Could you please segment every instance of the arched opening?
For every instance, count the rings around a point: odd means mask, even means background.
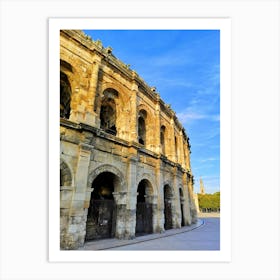
[[[120,183],[120,179],[114,174],[110,172],[103,172],[96,177],[92,184],[93,191],[91,195],[90,205],[88,211],[86,226],[86,241],[91,240],[107,238],[111,238],[115,236],[116,224],[116,205],[114,200],[113,193]]]
[[[164,229],[167,230],[172,228],[172,200],[173,196],[171,188],[169,185],[165,185],[164,188]]]
[[[102,102],[100,112],[100,128],[113,135],[115,135],[117,134],[116,123],[116,105],[114,99],[113,99],[109,97],[105,97]]]
[[[62,72],[60,72],[60,117],[63,118],[69,119],[70,115],[71,107],[70,108],[71,98],[71,88],[67,75]]]
[[[153,206],[151,196],[153,193],[152,185],[151,184],[148,180],[144,179],[139,183],[137,190],[138,196],[137,194],[136,216],[136,235],[141,235],[151,233],[153,232]]]
[[[147,114],[145,110],[140,110],[138,118],[138,142],[143,145],[146,145],[146,120]]]
[[[183,192],[181,188],[179,188],[180,199],[181,215],[181,226],[185,226],[184,217],[184,197]]]
[[[60,166],[60,189],[63,186],[71,186],[72,184],[72,179],[71,172],[69,168],[66,163],[62,160],[61,159]]]
[[[161,126],[160,133],[160,137],[161,149],[161,153],[164,154],[165,154],[165,126]]]

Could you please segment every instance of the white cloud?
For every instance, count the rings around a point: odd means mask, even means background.
[[[210,157],[209,158],[201,159],[198,161],[202,163],[208,162],[211,161],[209,162],[214,161],[218,161],[219,159],[220,158]]]
[[[202,110],[193,111],[195,110],[191,107],[188,107],[185,111],[177,113],[177,115],[180,121],[184,124],[189,124],[189,122],[199,120],[208,120],[216,122],[216,121],[220,121],[220,116],[217,114],[213,114],[205,113],[204,114]]]

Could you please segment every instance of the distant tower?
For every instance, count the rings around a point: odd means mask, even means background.
[[[205,190],[203,182],[201,178],[200,179],[200,194],[204,195],[205,194]]]

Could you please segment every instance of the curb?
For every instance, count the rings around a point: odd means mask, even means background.
[[[200,219],[198,219],[196,223],[179,229],[171,229],[161,233],[150,234],[137,237],[135,239],[129,240],[121,240],[113,238],[109,239],[106,239],[95,241],[86,242],[83,247],[82,247],[77,250],[105,250],[124,246],[131,245],[157,239],[165,238],[166,237],[180,234],[191,231],[200,227],[204,225],[205,224],[204,220]]]

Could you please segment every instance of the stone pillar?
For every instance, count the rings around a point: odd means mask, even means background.
[[[188,181],[187,173],[184,173],[183,178],[183,182],[184,200],[184,211],[185,225],[191,225],[192,222],[191,211],[190,195],[187,183]]]
[[[127,140],[131,141],[138,142],[138,135],[137,124],[138,120],[137,111],[137,98],[138,86],[134,79],[133,83],[132,81],[131,93],[129,99],[130,100],[129,109],[129,120],[130,124],[128,128],[129,130],[129,139]],[[124,126],[127,127],[127,125]]]
[[[159,158],[158,161],[156,168],[156,181],[158,192],[157,202],[156,213],[155,219],[157,219],[156,223],[156,227],[155,232],[161,233],[164,232],[164,188],[163,183],[164,185],[163,178],[163,172],[161,169],[161,161]]]
[[[90,80],[89,88],[87,96],[87,109],[85,112],[83,122],[89,125],[99,127],[100,123],[99,122],[99,117],[94,109],[96,98],[100,93],[99,92],[98,84],[99,74],[99,69],[101,61],[101,59],[99,56],[95,55],[92,65],[92,70]]]
[[[131,148],[130,151],[131,153],[129,158],[127,161],[127,172],[126,176],[127,180],[127,189],[128,193],[126,205],[127,211],[127,220],[125,234],[125,238],[130,239],[134,238],[135,236],[136,222],[136,214],[137,192],[137,184],[136,180],[137,170],[137,151],[133,148]]]
[[[183,168],[187,170],[188,170],[187,164],[187,160],[186,153],[187,153],[186,148],[186,144],[184,138],[183,141]]]
[[[185,150],[184,153],[185,151],[186,161],[186,168],[189,172],[191,170],[190,161],[190,150],[188,145],[186,142],[185,146]]]
[[[174,168],[173,187],[174,193],[172,199],[172,227],[175,228],[180,228],[181,226],[181,213],[180,202],[180,198],[178,186],[177,177],[177,173],[178,171],[176,167]]]
[[[74,190],[72,186],[61,186],[60,189],[60,246],[61,248],[65,248],[67,244],[65,240],[66,240],[67,232],[69,225],[69,219],[70,221],[69,214],[71,204],[73,192]]]
[[[196,193],[193,194],[194,198],[194,201],[196,208],[197,213],[201,212],[200,211],[199,207],[198,194]]]
[[[69,226],[66,234],[64,240],[63,249],[76,249],[84,244],[84,242],[86,231],[85,232],[86,227],[87,209],[85,206],[87,206],[86,197],[90,196],[90,192],[87,188],[88,169],[90,160],[91,147],[83,144],[78,148],[80,148],[79,157],[77,165],[76,174],[76,183],[75,192],[73,192],[71,205],[69,213]]]
[[[174,125],[174,121],[173,116],[170,121],[170,137],[169,141],[170,145],[170,152],[169,157],[173,162],[177,162],[177,159],[175,145],[175,134]]]
[[[74,122],[81,123],[86,123],[90,125],[95,124],[93,123],[92,102],[93,92],[91,92],[90,84],[90,80],[92,72],[90,65],[83,62],[81,62],[77,68],[73,76],[72,75],[73,82],[70,84],[74,86],[72,90],[71,101],[71,109],[70,120]]]
[[[127,192],[121,191],[123,192],[113,192],[113,196],[116,204],[116,210],[115,208],[116,214],[116,220],[115,237],[119,239],[123,239],[127,238],[126,235],[126,226],[127,210],[126,206],[127,198]]]
[[[155,108],[155,118],[154,135],[154,143],[155,147],[154,151],[159,154],[162,152],[161,149],[161,129],[160,112],[160,98],[158,94],[156,96],[157,100],[155,101],[157,102]]]
[[[187,182],[189,194],[190,205],[191,217],[192,223],[196,223],[197,221],[197,212],[194,200],[193,191],[193,179],[192,175],[189,174],[187,178]]]
[[[178,141],[179,142],[178,144],[179,156],[178,154],[179,158],[179,162],[183,168],[185,168],[184,155],[183,137],[182,130],[180,130],[180,137],[177,138],[179,138]]]

